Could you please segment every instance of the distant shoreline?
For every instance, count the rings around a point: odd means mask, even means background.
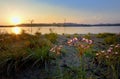
[[[40,23],[42,24],[38,23],[33,23],[35,24],[26,24],[12,25],[0,25],[0,27],[13,27],[17,26],[24,27],[39,27],[37,26],[41,27],[40,26],[44,27],[42,26],[47,27],[53,26],[58,27],[93,27],[96,26],[94,27],[98,26],[102,26],[100,27],[105,26],[109,26],[107,27],[114,26],[118,26],[119,28],[120,24],[119,23],[117,24],[83,24],[69,23],[56,23],[50,24]]]

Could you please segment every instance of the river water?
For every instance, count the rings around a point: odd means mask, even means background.
[[[41,32],[42,34],[49,33],[51,32],[49,31],[52,31],[59,34],[64,34],[62,33],[69,34],[76,34],[74,33],[80,34],[84,34],[91,33],[95,34],[108,32],[111,33],[120,33],[120,26],[108,26],[110,27],[106,26],[100,26],[86,27],[82,26],[84,27],[57,27],[53,26],[47,27],[41,26],[43,27],[39,26],[41,27],[36,26],[38,27],[19,27],[20,29],[25,30],[25,32],[32,34],[33,34],[37,32]],[[2,33],[6,33],[7,32],[8,33],[12,33],[12,29],[15,27],[0,27],[0,32]]]

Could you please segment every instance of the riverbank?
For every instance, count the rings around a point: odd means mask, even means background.
[[[41,33],[36,33],[35,35],[31,35],[26,33],[23,33],[18,35],[12,34],[0,34],[0,79],[80,79],[78,78],[87,79],[105,79],[116,78],[114,79],[120,78],[119,69],[120,71],[120,49],[119,51],[120,45],[119,47],[120,41],[120,34],[107,33],[95,34],[67,34],[59,35],[55,33],[46,34],[42,35]],[[110,52],[106,51],[112,46],[111,52],[109,51]],[[109,58],[112,61],[108,61]],[[111,65],[113,66],[111,69]],[[113,51],[114,48],[114,53]],[[102,62],[105,61],[107,62]]]

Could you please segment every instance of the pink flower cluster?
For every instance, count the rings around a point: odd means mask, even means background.
[[[78,39],[80,38],[75,37],[67,41],[67,44],[70,45],[76,45],[76,43],[81,42],[82,42],[86,43],[90,45],[93,44],[93,40],[91,40],[84,38]],[[83,47],[83,45],[79,45],[82,47]]]
[[[78,38],[75,37],[67,41],[68,46],[69,45],[73,45],[79,41]]]
[[[116,44],[118,45],[110,45],[110,46],[107,51],[107,53],[115,53],[115,49],[117,51],[118,48],[120,51],[120,44]]]
[[[93,40],[85,39],[87,38],[79,38],[75,37],[67,41],[67,44],[71,46],[75,46],[79,51],[79,56],[82,56],[86,50],[90,48],[93,43]]]
[[[89,44],[93,44],[93,40],[85,39],[87,38],[82,38],[82,40],[80,40]]]
[[[111,56],[116,55],[120,55],[120,44],[116,44],[118,45],[110,45],[110,47],[105,51],[101,51],[98,53],[96,53],[97,58],[99,56],[106,56],[104,57],[109,58]]]
[[[118,44],[114,47],[116,48],[120,48],[120,44]]]

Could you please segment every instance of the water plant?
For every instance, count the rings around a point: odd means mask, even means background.
[[[96,58],[98,67],[100,65],[102,65],[107,66],[107,70],[109,73],[108,72],[109,75],[107,76],[111,76],[112,79],[119,79],[119,74],[120,70],[119,72],[120,62],[120,44],[115,44],[117,45],[110,45],[110,47],[106,50],[101,51],[97,53],[96,54]],[[110,73],[111,72],[113,73]]]
[[[67,41],[67,44],[71,46],[75,46],[78,50],[79,53],[78,54],[79,58],[80,56],[80,61],[81,63],[79,69],[79,78],[84,79],[86,79],[85,64],[84,63],[84,56],[85,52],[91,48],[93,43],[93,40],[91,40],[84,38],[80,37],[80,38],[75,37]]]

